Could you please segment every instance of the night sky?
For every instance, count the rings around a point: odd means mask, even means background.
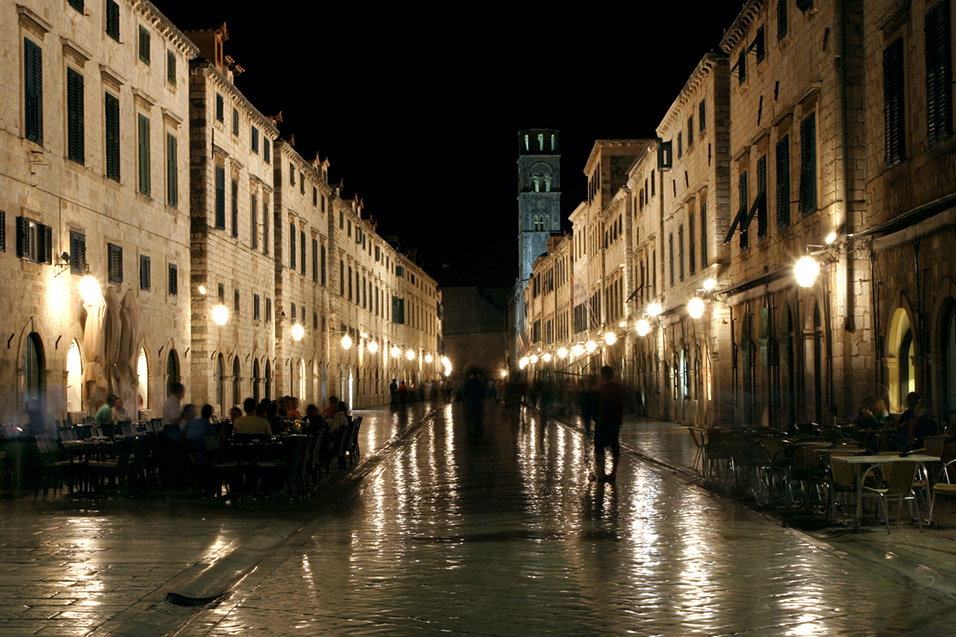
[[[318,153],[331,161],[330,182],[344,181],[346,198],[359,193],[382,235],[399,234],[404,248],[417,247],[420,263],[443,285],[511,285],[517,273],[517,130],[536,126],[561,129],[564,219],[586,195],[584,164],[595,139],[653,137],[655,128],[704,53],[715,48],[741,7],[740,1],[637,3],[608,6],[577,4],[574,9],[552,14],[547,3],[523,7],[490,4],[455,5],[453,14],[406,4],[267,1],[238,3],[153,0],[180,29],[215,27],[226,21],[230,39],[224,50],[246,71],[235,83],[266,116],[282,111],[281,136],[295,135],[296,149],[306,160]]]

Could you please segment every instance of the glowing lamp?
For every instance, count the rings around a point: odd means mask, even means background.
[[[825,243],[826,245],[830,245],[836,242],[837,238],[837,236],[836,232],[832,231],[825,237]]]
[[[372,341],[367,344],[367,348],[370,353],[373,354],[377,353],[379,347],[377,343],[377,342]]]
[[[542,360],[547,363],[551,361],[552,357],[551,353],[546,353],[542,356]]]
[[[662,308],[661,304],[657,302],[653,302],[648,305],[647,310],[647,315],[654,317],[659,316],[662,312]]]
[[[567,348],[566,348],[561,347],[557,352],[558,358],[563,359],[567,357],[569,352]]]
[[[229,310],[224,304],[218,304],[213,308],[212,313],[213,320],[216,325],[221,326],[227,322],[229,318]]]
[[[589,340],[585,345],[585,349],[586,349],[588,353],[592,353],[596,350],[597,346],[596,342],[592,340]]]
[[[715,289],[717,285],[717,281],[713,277],[709,277],[703,282],[703,287],[705,291],[709,292]]]
[[[405,357],[406,355],[407,360],[411,361],[415,359],[415,353],[412,349],[408,349],[406,352]]]
[[[636,324],[636,329],[639,336],[646,336],[650,331],[650,323],[647,319],[643,319],[638,320]]]
[[[500,372],[500,377],[502,378],[506,378],[508,374],[507,370],[503,369]]]
[[[99,305],[102,301],[102,295],[97,280],[91,275],[85,275],[79,282],[79,291],[85,306],[92,306]]]
[[[529,363],[529,359],[527,356],[523,357],[519,360],[519,368],[522,370],[526,368]]]
[[[572,348],[572,353],[575,357],[579,357],[583,354],[584,350],[583,346],[579,344],[575,344]]]
[[[704,309],[704,301],[698,297],[694,297],[688,302],[687,309],[690,316],[694,319],[699,319],[703,315]]]
[[[531,364],[535,364],[537,363],[539,359],[537,355],[536,354],[532,354],[529,359],[529,360]]]
[[[304,329],[302,325],[297,323],[292,326],[291,330],[291,334],[292,338],[296,341],[301,341],[304,335]]]
[[[617,325],[621,328],[626,328],[627,323],[625,322],[627,321],[622,321]]]
[[[614,332],[608,332],[605,336],[604,340],[607,345],[613,345],[616,343],[617,337]]]
[[[390,351],[391,354],[393,358],[397,358],[401,356],[401,352],[400,348],[396,345],[393,345],[393,346]]]
[[[431,364],[434,360],[433,356],[429,353],[427,353],[424,358],[425,362],[429,364]]]
[[[207,291],[204,285],[200,284],[198,287],[198,293],[202,295],[206,295]]]
[[[341,346],[345,351],[351,348],[353,342],[350,336],[346,332],[343,336],[340,342]]]
[[[798,260],[794,268],[794,272],[797,280],[798,285],[805,288],[812,287],[819,272],[819,264],[816,260],[809,256],[804,256]]]

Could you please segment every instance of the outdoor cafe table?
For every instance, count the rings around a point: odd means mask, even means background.
[[[912,462],[923,463],[940,461],[940,457],[921,454],[911,454],[906,456],[890,455],[854,455],[843,456],[834,454],[830,457],[836,457],[850,464],[854,465],[857,496],[854,523],[854,530],[858,531],[860,527],[860,521],[862,513],[862,495],[863,485],[861,477],[864,466],[868,466],[898,462]]]

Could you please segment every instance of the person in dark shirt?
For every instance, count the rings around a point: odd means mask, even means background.
[[[602,383],[598,390],[598,408],[594,439],[596,474],[600,481],[614,482],[620,457],[619,434],[623,419],[624,399],[624,389],[622,385],[613,380],[613,368],[609,366],[602,366],[601,371]],[[612,468],[610,473],[605,474],[605,449],[609,447],[612,453]]]
[[[186,423],[183,437],[187,449],[194,460],[198,462],[205,462],[207,458],[205,450],[204,436],[216,436],[216,431],[211,422],[213,408],[209,403],[202,407],[200,417],[195,417],[195,406],[189,403],[184,409],[184,417],[192,416]]]

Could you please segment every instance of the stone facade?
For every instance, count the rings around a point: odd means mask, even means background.
[[[170,381],[183,381],[189,402],[212,404],[222,414],[245,398],[291,394],[313,403],[344,389],[358,407],[385,400],[389,373],[422,382],[442,374],[441,297],[434,282],[412,259],[377,235],[359,201],[342,202],[340,189],[328,186],[328,161],[304,161],[277,132],[278,117],[264,117],[232,83],[242,68],[222,53],[226,27],[183,34],[148,1],[67,2],[55,7],[29,0],[22,3],[0,2],[5,39],[0,58],[10,88],[0,99],[0,240],[0,263],[10,329],[0,367],[0,381],[15,389],[0,398],[0,422],[23,422],[26,399],[37,399],[51,421],[85,416],[108,391],[122,394],[130,411],[147,417],[159,415]],[[339,293],[338,258],[348,260],[355,270],[353,302]],[[343,359],[340,324],[351,329],[356,345]],[[385,359],[392,343],[401,346],[402,359]],[[291,335],[296,324],[303,328],[301,341]],[[375,355],[366,346],[373,340],[381,346]],[[291,264],[294,228],[296,261]]]

